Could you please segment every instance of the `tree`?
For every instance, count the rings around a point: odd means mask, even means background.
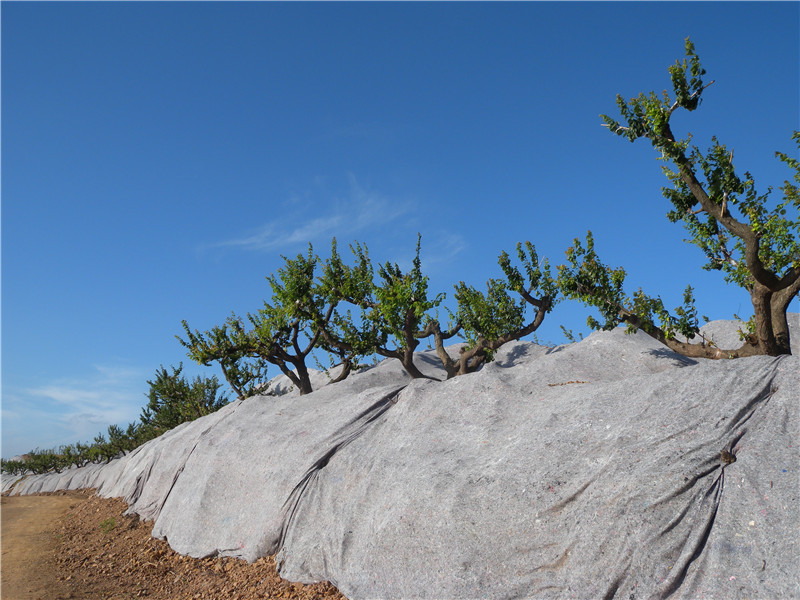
[[[81,467],[85,466],[89,461],[90,463],[89,452],[90,446],[81,442],[76,442],[75,447],[75,451],[76,455],[74,463],[77,467]]]
[[[331,248],[331,255],[325,262],[320,282],[320,293],[331,298],[335,298],[338,304],[344,303],[345,307],[349,304],[351,308],[337,309],[322,330],[320,345],[325,351],[339,357],[343,365],[343,371],[337,380],[343,380],[360,358],[376,354],[378,348],[385,346],[389,334],[380,329],[380,320],[375,318],[372,313],[376,309],[374,271],[369,255],[367,247],[357,242],[349,247],[356,261],[352,266],[345,263],[338,251],[337,239],[333,238]],[[358,311],[357,315],[353,316],[353,311]]]
[[[437,352],[448,374],[448,378],[475,371],[482,365],[493,360],[494,352],[508,342],[518,340],[534,332],[558,301],[559,292],[556,281],[551,275],[549,263],[546,259],[540,261],[533,243],[517,244],[517,256],[525,271],[524,278],[518,267],[512,265],[508,253],[502,251],[498,262],[505,275],[505,279],[488,279],[486,295],[462,282],[456,287],[457,313],[457,322],[463,329],[467,344],[462,350],[457,361],[450,358],[437,336],[435,340]],[[531,320],[525,319],[526,306],[533,306],[535,310]],[[513,292],[520,297],[516,301],[508,292]]]
[[[486,295],[461,282],[456,288],[457,312],[450,317],[456,322],[443,331],[435,311],[443,304],[445,293],[429,298],[427,276],[423,275],[420,256],[421,239],[419,235],[411,270],[405,273],[397,264],[388,262],[379,267],[380,282],[373,284],[373,272],[366,247],[356,244],[350,247],[356,259],[353,267],[345,266],[335,251],[325,276],[337,289],[350,291],[341,295],[342,299],[361,307],[360,329],[349,320],[340,327],[348,333],[338,338],[339,345],[345,350],[356,351],[354,343],[342,343],[341,339],[356,340],[362,344],[357,351],[363,355],[372,353],[400,360],[408,374],[415,378],[427,378],[414,363],[414,354],[421,341],[433,336],[435,349],[448,378],[472,372],[493,359],[493,353],[505,343],[519,339],[535,331],[556,302],[558,291],[547,261],[540,261],[532,244],[518,245],[517,253],[526,273],[527,281],[505,252],[499,257],[499,263],[506,276],[505,280],[489,279]],[[443,343],[457,335],[468,341],[457,358],[450,357]],[[528,323],[525,319],[526,305],[533,305],[537,311]],[[331,334],[327,337],[332,345],[337,345],[337,337]],[[513,291],[521,297],[514,300],[508,293]]]
[[[249,330],[240,316],[231,315],[225,325],[216,327],[204,334],[196,330],[192,332],[185,320],[183,324],[188,340],[178,339],[189,351],[189,357],[206,366],[215,360],[219,362],[227,379],[240,398],[260,388],[256,384],[265,376],[267,363],[276,365],[292,382],[303,395],[313,392],[306,360],[316,347],[329,347],[322,339],[323,333],[337,317],[336,308],[340,299],[336,292],[317,277],[316,270],[320,260],[309,243],[307,255],[299,254],[293,259],[282,257],[286,263],[277,273],[266,277],[272,291],[271,303],[265,301],[264,307],[254,314],[248,314]],[[346,377],[350,370],[351,357],[345,354],[343,371],[339,379]],[[246,359],[253,361],[248,367],[241,362]]]
[[[414,353],[421,340],[437,333],[437,339],[448,339],[456,334],[461,328],[457,326],[443,333],[437,321],[429,313],[440,306],[446,296],[442,293],[432,298],[428,297],[428,277],[422,274],[420,254],[422,236],[418,235],[415,257],[410,271],[404,274],[398,264],[389,262],[379,266],[379,275],[381,282],[374,287],[374,301],[367,305],[372,325],[380,338],[374,350],[381,356],[398,359],[408,374],[413,378],[429,378],[420,371],[414,362]]]
[[[703,93],[714,81],[704,85],[705,72],[689,38],[685,43],[686,58],[669,68],[674,95],[642,94],[626,102],[621,96],[616,96],[623,123],[604,115],[600,115],[610,131],[633,142],[645,137],[669,165],[663,169],[673,187],[661,189],[674,208],[667,215],[671,222],[682,221],[690,236],[689,241],[700,248],[708,260],[705,269],[722,271],[726,281],[746,289],[751,297],[754,314],[742,335],[744,342],[740,348],[720,349],[706,340],[696,343],[683,342],[675,337],[679,333],[692,340],[699,331],[692,289],[687,286],[684,305],[671,315],[659,297],[650,297],[640,290],[630,297],[623,292],[625,270],[606,267],[597,256],[590,231],[585,249],[578,239],[567,254],[569,264],[559,267],[559,282],[565,294],[599,308],[607,321],[603,324],[590,319],[591,326],[609,328],[625,321],[631,330],[640,329],[677,352],[691,357],[730,358],[761,354],[774,356],[791,353],[786,311],[800,290],[800,192],[800,162],[776,151],[779,159],[794,170],[794,183],[786,181],[782,187],[783,199],[770,207],[767,202],[772,189],[758,195],[751,173],[736,175],[733,163],[733,153],[712,137],[712,147],[705,153],[690,145],[691,137],[678,139],[671,129],[670,118],[678,110],[694,111],[700,105]],[[794,132],[793,140],[800,145],[800,132]],[[795,217],[786,216],[792,207]]]
[[[248,352],[252,346],[246,334],[242,320],[233,313],[222,326],[215,326],[204,334],[190,329],[185,319],[182,323],[187,339],[176,336],[182,345],[187,348],[189,358],[205,366],[209,366],[215,361],[219,363],[225,380],[240,400],[264,390],[266,385],[267,361],[261,356],[249,356]]]
[[[125,431],[120,427],[116,425],[110,425],[107,431],[108,435],[108,443],[109,451],[114,457],[125,454],[138,447],[139,443],[137,433],[138,425],[131,423]]]
[[[140,419],[144,427],[151,428],[158,435],[183,423],[213,413],[228,403],[224,394],[216,395],[221,385],[215,376],[208,378],[198,376],[190,382],[181,375],[182,364],[169,373],[163,366],[157,371],[155,380],[149,382],[148,404],[143,410]],[[95,441],[105,446],[107,445],[101,433]]]
[[[338,313],[324,332],[324,340],[328,347],[353,356],[367,356],[372,354],[398,359],[411,377],[434,379],[421,372],[414,361],[415,350],[423,339],[435,335],[440,342],[456,335],[461,328],[457,326],[443,332],[438,322],[431,314],[445,299],[444,293],[429,299],[428,288],[429,278],[422,273],[420,254],[422,237],[418,234],[415,256],[410,270],[404,273],[397,263],[388,262],[378,266],[379,282],[375,283],[374,272],[366,246],[356,243],[350,247],[356,261],[352,267],[345,264],[338,253],[334,239],[331,258],[326,263],[323,280],[339,300],[349,303],[361,311],[357,321],[349,313]]]

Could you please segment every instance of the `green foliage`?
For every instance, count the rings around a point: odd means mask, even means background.
[[[198,376],[190,382],[186,378],[181,376],[182,365],[173,368],[171,374],[162,366],[156,373],[156,379],[149,382],[148,402],[141,415],[142,424],[160,434],[181,424],[212,413],[227,404],[227,398],[222,394],[218,396],[217,392],[221,386],[216,377],[207,378]]]
[[[699,332],[699,324],[692,287],[688,285],[684,293],[684,304],[674,310],[676,317],[666,309],[660,297],[651,297],[639,289],[630,296],[624,291],[625,271],[621,268],[612,268],[602,263],[595,250],[594,239],[590,230],[587,235],[585,248],[580,239],[575,239],[572,246],[566,251],[567,264],[558,266],[558,285],[567,298],[579,300],[598,309],[602,322],[589,315],[586,323],[594,330],[611,330],[623,322],[627,323],[626,333],[633,333],[639,328],[648,333],[663,332],[666,339],[674,339],[678,333],[692,340]]]
[[[16,476],[17,475],[23,475],[28,469],[26,464],[24,460],[16,461],[18,460],[10,460],[0,459],[0,471]]]
[[[682,140],[672,132],[670,120],[676,109],[694,111],[701,103],[703,93],[713,82],[704,85],[705,71],[688,37],[685,44],[686,58],[669,68],[674,95],[640,94],[628,101],[616,96],[622,122],[605,115],[600,116],[610,131],[633,142],[640,138],[647,138],[668,165],[662,169],[673,186],[661,190],[673,206],[667,216],[673,222],[681,221],[691,237],[687,241],[699,247],[708,259],[704,269],[722,271],[725,280],[748,290],[753,303],[754,316],[743,335],[747,345],[732,353],[672,346],[676,350],[712,357],[791,353],[785,312],[800,290],[800,199],[797,185],[800,181],[800,162],[778,151],[777,157],[793,170],[795,183],[785,182],[782,201],[770,204],[771,188],[760,194],[750,173],[736,174],[732,153],[713,136],[711,147],[704,153],[691,144],[691,135]],[[621,290],[624,271],[601,267],[590,247],[584,252],[577,243],[572,257],[568,254],[569,267],[561,273],[566,294],[598,307],[606,321],[604,328],[624,319],[631,327],[640,328],[664,341],[672,340],[676,331],[690,337],[699,330],[691,288],[687,288],[684,305],[670,315],[659,298],[650,297],[639,291],[628,299]],[[792,139],[800,146],[800,133],[794,132]]]
[[[92,462],[99,462],[104,461],[107,463],[114,459],[117,454],[114,450],[113,446],[106,441],[105,437],[102,433],[95,436],[93,443],[89,453]]]
[[[623,268],[612,269],[602,263],[595,252],[593,234],[589,231],[587,235],[585,249],[579,238],[574,240],[573,244],[566,252],[568,264],[558,266],[558,284],[565,297],[580,300],[599,309],[603,323],[590,316],[587,324],[593,329],[611,330],[621,322],[620,307],[624,306],[626,297],[623,288],[626,273]]]
[[[64,445],[59,448],[58,453],[62,467],[63,468],[68,468],[73,465],[77,465],[81,460],[75,447],[71,445]]]
[[[309,245],[308,252],[287,260],[278,273],[267,278],[273,295],[258,313],[246,316],[250,327],[233,313],[223,324],[201,334],[183,322],[186,340],[179,338],[192,359],[207,366],[216,361],[221,365],[225,378],[241,399],[263,389],[267,363],[278,365],[304,393],[312,391],[304,361],[314,348],[342,362],[343,369],[337,380],[345,378],[360,357],[379,355],[398,358],[412,377],[425,377],[414,364],[414,351],[422,339],[434,336],[438,353],[449,376],[470,372],[493,357],[493,352],[503,344],[533,331],[555,302],[557,292],[546,261],[540,261],[532,244],[517,246],[518,268],[504,252],[498,260],[506,278],[489,280],[486,295],[462,284],[455,289],[459,304],[458,319],[463,321],[469,348],[454,361],[444,350],[443,342],[462,331],[461,322],[442,332],[436,313],[446,295],[430,295],[428,277],[422,273],[420,236],[410,271],[406,272],[392,261],[379,265],[377,283],[367,248],[357,242],[351,246],[353,264],[345,264],[333,239],[330,257],[323,263]],[[114,424],[88,444],[79,443],[54,450],[32,452],[22,461],[2,462],[4,471],[41,473],[114,459],[177,425],[209,414],[227,403],[216,377],[185,379],[181,365],[168,371],[162,365],[149,385],[148,400],[139,421],[124,428]],[[537,308],[534,319],[525,325],[525,311],[528,303]]]
[[[701,103],[703,91],[711,84],[703,85],[702,77],[706,72],[701,66],[691,41],[687,38],[685,42],[686,59],[668,68],[676,99],[671,99],[666,91],[659,97],[654,91],[647,94],[641,93],[627,102],[618,94],[616,102],[626,126],[606,115],[600,115],[604,122],[611,132],[624,137],[632,142],[641,137],[649,139],[652,145],[671,158],[677,158],[681,156],[686,147],[686,142],[677,141],[672,137],[669,123],[672,113],[679,107],[693,112]]]
[[[330,257],[323,262],[309,245],[308,252],[293,259],[284,258],[285,266],[268,278],[273,296],[257,314],[248,314],[250,330],[233,314],[225,324],[204,333],[193,331],[183,322],[187,340],[180,339],[192,359],[206,365],[215,360],[221,363],[226,377],[241,360],[248,358],[276,364],[304,394],[312,391],[304,360],[315,348],[337,358],[344,367],[338,380],[345,378],[359,358],[376,355],[397,358],[412,377],[426,377],[414,364],[414,353],[421,340],[434,335],[437,352],[450,376],[476,369],[502,344],[532,332],[552,308],[558,293],[546,260],[540,262],[532,244],[518,245],[517,253],[522,267],[512,266],[509,255],[502,253],[499,262],[506,278],[489,281],[486,295],[463,284],[455,287],[459,308],[455,324],[443,332],[436,313],[445,299],[445,294],[432,295],[429,290],[429,278],[421,271],[421,236],[418,236],[415,255],[408,272],[392,261],[378,265],[376,278],[367,247],[357,242],[350,246],[353,260],[348,265],[339,253],[336,238],[332,241]],[[443,342],[462,331],[469,341],[469,368],[460,358],[461,366],[456,366],[443,347]],[[533,321],[525,325],[525,311],[528,303],[537,308]]]
[[[189,356],[194,360],[205,365],[218,361],[228,382],[240,398],[264,390],[267,364],[276,365],[303,394],[311,392],[311,385],[305,360],[316,347],[338,354],[347,365],[345,371],[349,373],[349,364],[353,357],[337,346],[332,332],[347,325],[346,318],[335,311],[343,291],[324,276],[318,279],[317,272],[320,260],[309,243],[307,254],[299,254],[293,259],[283,257],[285,265],[276,274],[266,277],[273,295],[258,312],[247,314],[248,327],[242,319],[232,314],[224,325],[215,327],[204,334],[190,329],[184,320],[183,325],[188,339],[177,338],[189,351]],[[326,265],[326,269],[333,269],[331,276],[345,277],[334,257]],[[338,282],[348,287],[352,282],[343,280]]]
[[[575,343],[583,339],[583,336],[579,331],[577,339],[572,329],[566,329],[562,324],[560,327],[564,336],[569,343]]]
[[[337,300],[350,305],[351,309],[336,313],[324,336],[326,347],[348,353],[353,357],[364,357],[375,354],[399,359],[408,373],[414,378],[425,377],[414,364],[413,355],[421,340],[430,336],[437,330],[439,336],[449,337],[453,332],[442,333],[431,313],[443,302],[445,294],[429,297],[429,278],[422,273],[420,253],[422,237],[418,235],[415,256],[410,270],[405,273],[397,263],[388,262],[378,266],[378,283],[375,282],[374,271],[366,246],[356,243],[350,247],[354,258],[353,266],[346,265],[336,250],[335,239],[331,258],[326,265],[323,278],[325,288],[331,290]]]
[[[108,431],[108,450],[114,457],[125,454],[139,446],[138,426],[133,423],[128,425],[126,431],[116,425],[109,426]]]
[[[89,453],[90,445],[78,442],[74,446],[74,457],[73,464],[78,467],[81,467],[85,465],[90,462]]]
[[[439,306],[444,299],[445,294],[439,294],[432,298],[428,297],[428,277],[422,274],[420,254],[421,236],[418,236],[415,255],[410,272],[404,273],[398,265],[387,262],[379,268],[380,283],[375,287],[376,306],[372,314],[379,330],[395,338],[398,349],[406,349],[411,345],[414,334],[422,329],[431,318],[429,312]]]
[[[558,294],[556,282],[551,276],[549,261],[540,261],[533,243],[517,244],[517,256],[525,273],[524,277],[519,267],[512,264],[510,256],[504,251],[497,260],[506,279],[488,279],[486,294],[461,282],[456,287],[455,295],[458,305],[456,316],[459,324],[463,327],[463,334],[467,342],[466,350],[479,349],[480,362],[492,360],[494,351],[504,343],[531,333],[539,325],[533,326],[538,317],[543,318],[557,302]],[[533,306],[537,309],[533,319],[529,325],[524,324],[527,306]]]
[[[523,323],[525,304],[523,300],[518,301],[511,297],[505,282],[499,279],[488,279],[487,284],[487,290],[485,294],[461,282],[456,288],[455,296],[458,303],[457,319],[463,327],[468,349],[474,347],[483,339],[497,339],[508,331],[520,328]],[[491,360],[491,354],[487,354],[487,359]]]
[[[668,214],[670,221],[682,221],[690,236],[689,241],[699,247],[708,259],[704,269],[722,271],[726,280],[750,291],[757,281],[747,258],[747,236],[738,236],[723,225],[726,217],[747,221],[747,227],[757,241],[757,258],[759,267],[772,272],[779,278],[790,269],[800,267],[800,217],[800,206],[795,187],[787,181],[783,188],[785,198],[770,208],[768,202],[772,188],[763,194],[757,193],[752,175],[747,171],[741,179],[734,171],[732,153],[714,137],[712,147],[703,155],[695,146],[687,161],[693,168],[702,172],[709,200],[719,211],[707,211],[702,208],[695,209],[698,202],[679,170],[662,169],[674,186],[663,190],[663,194],[675,206]],[[777,152],[780,159],[795,170],[795,179],[800,172],[797,161]],[[794,208],[794,220],[787,215],[787,209]],[[796,142],[800,142],[800,135],[796,131],[792,137]]]
[[[749,228],[760,240],[758,257],[765,268],[778,273],[789,267],[800,267],[800,241],[798,237],[798,219],[787,218],[787,207],[800,208],[797,186],[787,181],[782,189],[785,198],[770,209],[766,204],[771,188],[764,194],[757,194],[753,178],[748,171],[741,178],[734,172],[733,153],[712,136],[712,147],[704,154],[695,145],[687,157],[690,139],[677,140],[670,129],[670,117],[678,107],[692,111],[699,105],[704,87],[702,77],[704,73],[691,41],[686,39],[686,54],[688,59],[669,68],[676,97],[674,102],[665,94],[660,100],[652,92],[649,97],[642,94],[626,103],[619,95],[616,99],[626,126],[603,114],[603,119],[611,131],[632,141],[644,137],[678,168],[663,168],[674,187],[662,189],[665,196],[675,207],[667,214],[672,222],[682,220],[691,235],[691,241],[703,250],[709,260],[706,268],[724,270],[727,280],[743,287],[752,286],[753,279],[745,259],[745,240],[737,239],[733,248],[727,247],[732,238],[740,237],[736,231],[728,231],[723,218],[736,208],[740,216],[749,222]],[[716,211],[698,205],[697,187],[692,180],[697,173],[706,181],[702,187],[711,204],[720,209]],[[800,165],[797,160],[777,151],[779,159],[793,169],[795,181],[800,182]],[[800,132],[794,132],[792,139],[800,145]]]
[[[3,471],[17,475],[22,475],[26,473],[39,474],[43,474],[52,471],[59,473],[65,468],[69,466],[61,455],[54,449],[49,449],[41,450],[37,448],[23,456],[21,461],[3,461]]]
[[[100,528],[104,534],[108,534],[114,529],[116,528],[116,522],[114,518],[107,518],[100,523]]]
[[[374,271],[369,255],[367,247],[357,242],[350,246],[354,259],[354,265],[346,264],[339,253],[335,237],[332,242],[331,257],[326,260],[320,282],[320,292],[339,304],[324,329],[320,344],[325,351],[336,355],[344,362],[358,361],[359,358],[374,355],[378,348],[386,345],[388,334],[379,329],[379,320],[370,316],[376,305],[374,277]],[[343,302],[345,308],[341,308]]]
[[[186,341],[178,337],[181,344],[187,348],[189,358],[205,366],[210,366],[215,360],[219,363],[224,377],[238,398],[242,399],[266,390],[267,361],[260,356],[254,356],[247,354],[252,345],[249,340],[242,319],[232,314],[223,325],[214,327],[204,334],[190,329],[187,322],[183,319],[182,324],[187,337]]]
[[[747,241],[736,226],[726,222],[725,217],[737,216],[747,222],[747,227],[758,240],[758,258],[763,268],[779,274],[791,267],[800,267],[799,218],[787,218],[787,208],[800,209],[797,186],[787,181],[782,188],[785,198],[770,209],[767,204],[771,188],[764,194],[757,194],[752,175],[747,171],[742,178],[735,173],[732,153],[713,136],[711,148],[703,154],[695,145],[686,155],[691,138],[680,140],[674,136],[670,127],[670,117],[676,109],[694,110],[699,105],[703,91],[711,84],[703,85],[703,71],[691,41],[686,39],[686,60],[669,68],[675,94],[674,102],[666,93],[659,99],[653,92],[648,96],[641,94],[627,102],[618,95],[617,103],[626,126],[605,115],[600,115],[611,131],[632,141],[645,136],[675,167],[663,169],[674,187],[663,189],[663,194],[674,205],[668,216],[672,222],[682,221],[691,236],[690,241],[701,249],[708,258],[707,269],[723,270],[728,281],[749,289],[755,283],[751,266],[745,258]],[[778,151],[777,156],[795,172],[795,181],[800,182],[800,163]],[[702,191],[710,206],[706,208],[698,194]],[[800,133],[795,131],[791,138],[800,145]],[[694,176],[702,176],[702,182]]]

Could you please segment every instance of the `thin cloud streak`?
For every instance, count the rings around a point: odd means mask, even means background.
[[[446,233],[439,236],[433,243],[428,251],[424,248],[425,241],[423,238],[424,265],[435,266],[446,265],[452,263],[459,254],[468,248],[468,244],[462,235],[454,233]]]
[[[365,230],[383,227],[408,213],[411,207],[408,202],[398,203],[378,193],[364,189],[352,174],[348,174],[349,184],[348,197],[344,200],[335,200],[331,210],[305,222],[308,217],[296,210],[278,220],[265,224],[255,233],[239,238],[216,243],[211,247],[236,247],[251,251],[260,251],[317,242],[337,236],[352,235]],[[299,222],[303,223],[299,227],[294,225]]]
[[[90,440],[99,433],[104,433],[110,424],[124,425],[137,420],[141,409],[146,403],[144,391],[146,377],[141,370],[126,367],[96,366],[95,373],[82,379],[57,380],[37,387],[11,391],[5,397],[3,403],[3,449],[14,447],[13,452],[24,452],[39,447],[56,447],[60,445]],[[37,439],[29,439],[29,434],[22,433],[30,422],[37,423]]]

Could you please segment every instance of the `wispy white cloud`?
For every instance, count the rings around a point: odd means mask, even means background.
[[[3,434],[3,454],[24,452],[37,447],[53,447],[63,444],[90,440],[113,424],[124,424],[138,420],[139,414],[146,401],[144,394],[147,376],[142,369],[103,365],[95,366],[94,372],[82,378],[54,380],[35,387],[13,390],[4,390],[2,410]]]
[[[256,230],[239,237],[213,244],[214,247],[235,247],[252,251],[261,251],[323,241],[335,236],[350,236],[362,231],[385,226],[401,217],[413,208],[409,201],[398,202],[361,185],[353,174],[348,174],[348,188],[344,198],[335,198],[329,202],[323,199],[305,197],[301,207],[294,196],[289,203],[289,208],[281,217],[263,225]]]
[[[423,247],[425,253],[423,263],[429,267],[449,264],[453,262],[457,256],[467,249],[468,243],[462,235],[455,233],[441,233],[432,242],[428,248]]]

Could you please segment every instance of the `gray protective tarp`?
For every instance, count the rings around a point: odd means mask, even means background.
[[[194,556],[221,554],[251,559],[277,551],[281,576],[298,581],[330,580],[350,598],[800,598],[800,347],[800,315],[791,318],[795,355],[777,358],[759,357],[729,361],[690,360],[676,355],[643,334],[628,336],[618,330],[593,334],[582,342],[552,349],[527,343],[508,344],[481,372],[444,382],[407,379],[396,361],[388,361],[307,396],[258,397],[231,404],[211,416],[182,426],[103,468],[25,479],[13,488],[17,494],[63,487],[98,486],[100,495],[125,497],[133,511],[155,520],[154,535],[167,539],[177,551]],[[722,346],[726,335],[737,341],[731,322],[715,322],[705,328]],[[437,373],[431,355],[418,357],[429,374]],[[731,451],[737,460],[726,465],[721,451]]]

